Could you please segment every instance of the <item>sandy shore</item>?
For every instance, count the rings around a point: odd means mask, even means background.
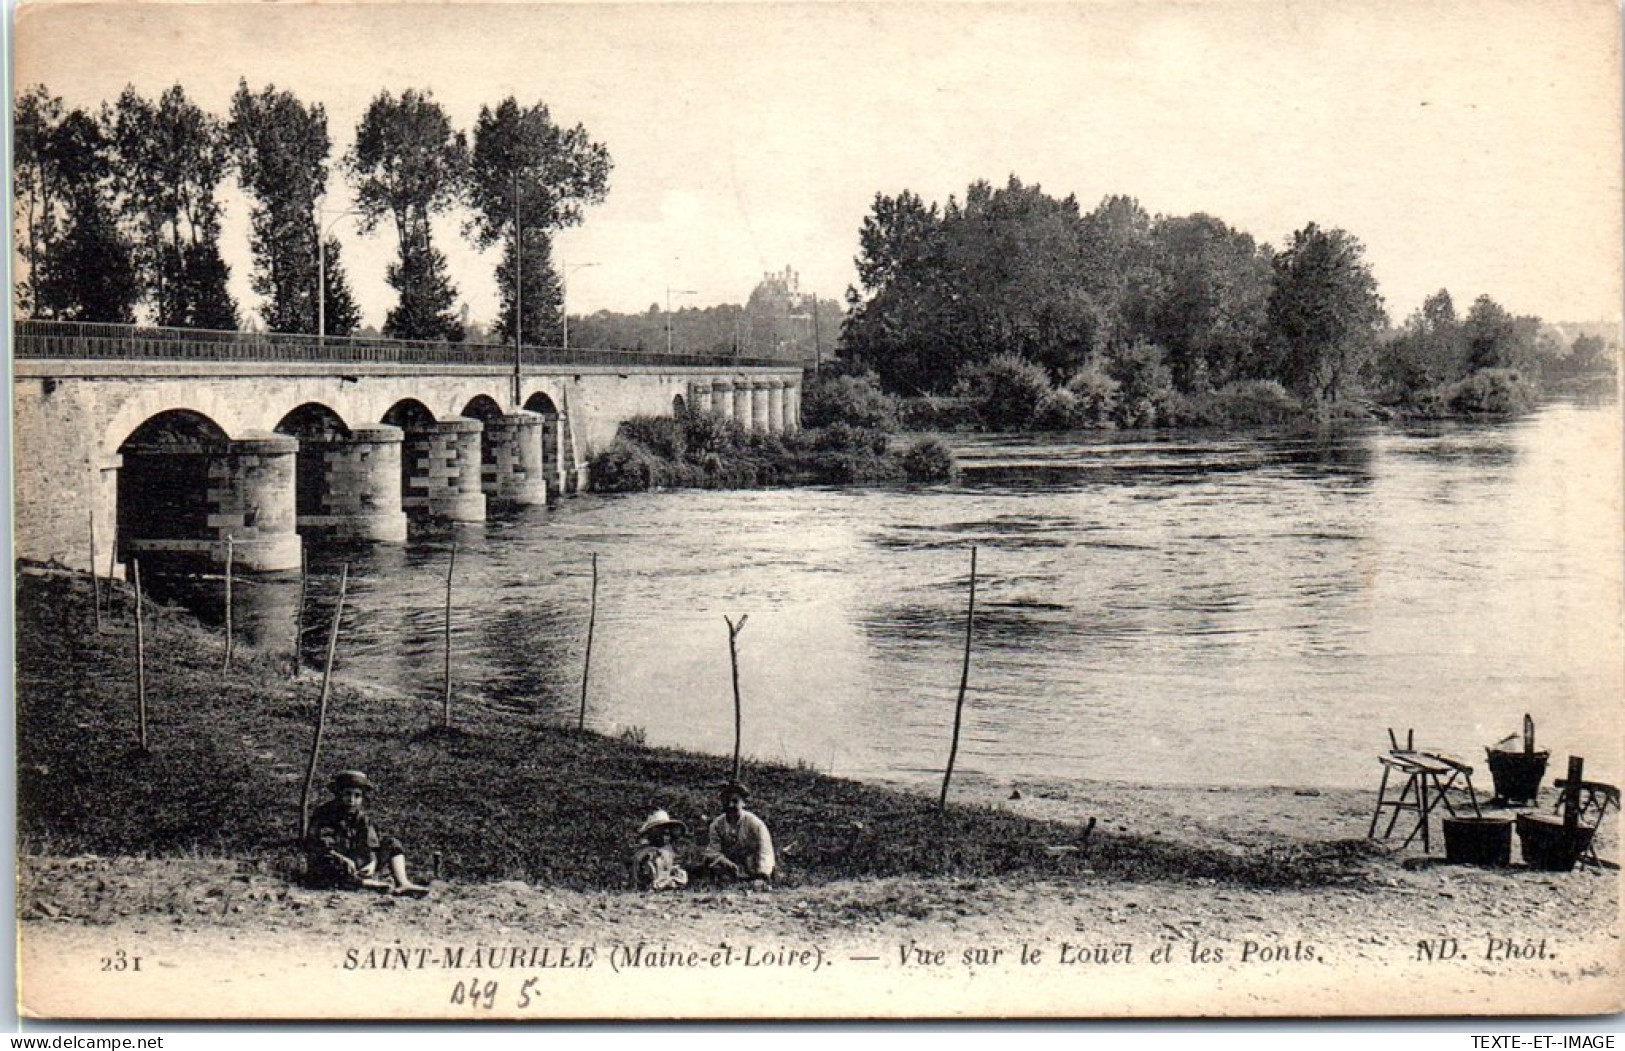
[[[1600,1013],[1621,1009],[1620,873],[1586,866],[1568,874],[1444,865],[1437,841],[1430,858],[1419,849],[1359,851],[1345,875],[1324,886],[1282,891],[1196,880],[1137,882],[1096,877],[845,881],[803,888],[692,890],[670,895],[567,891],[515,882],[475,883],[443,878],[427,901],[310,891],[288,884],[271,866],[227,859],[23,858],[19,896],[24,1011],[51,1017],[336,1018],[866,1017],[1496,1014]],[[1209,789],[1090,783],[1010,783],[965,779],[955,797],[1025,814],[1244,852],[1317,848],[1366,836],[1371,794],[1289,789]],[[1613,857],[1611,828],[1600,849]]]

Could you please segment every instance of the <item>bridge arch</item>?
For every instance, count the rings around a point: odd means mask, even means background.
[[[499,418],[504,415],[504,410],[496,400],[485,394],[480,394],[471,399],[463,409],[461,415],[471,418],[486,421]]]
[[[559,415],[559,410],[552,398],[544,391],[537,391],[529,396],[523,406],[526,410],[545,416],[555,416]]]
[[[245,569],[284,569],[297,564],[294,486],[296,440],[261,432],[232,439],[217,421],[192,409],[170,409],[144,420],[120,445],[115,511],[118,553],[126,561],[138,556],[162,571],[192,572],[223,560],[225,549],[238,544]]]
[[[288,435],[299,440],[300,444],[296,465],[295,482],[296,514],[301,519],[307,520],[322,513],[327,485],[328,470],[323,453],[324,448],[349,439],[351,432],[337,412],[325,405],[314,402],[306,402],[287,412],[273,429],[276,433]]]
[[[120,561],[125,561],[146,549],[158,550],[167,542],[196,540],[207,534],[209,510],[208,500],[210,459],[223,455],[230,445],[226,431],[210,417],[189,409],[164,410],[142,422],[117,447],[122,460],[117,479],[116,516]]]
[[[435,415],[424,403],[414,398],[405,398],[397,401],[383,414],[380,422],[410,431],[432,425],[436,420]]]

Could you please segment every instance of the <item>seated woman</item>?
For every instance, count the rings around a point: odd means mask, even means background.
[[[348,769],[335,775],[329,787],[334,797],[320,806],[313,813],[305,846],[307,861],[307,882],[314,887],[330,889],[364,889],[386,891],[399,895],[419,897],[427,895],[429,888],[409,880],[402,844],[395,837],[379,835],[366,812],[367,795],[374,787],[364,772]],[[380,857],[387,870],[389,879],[378,878]]]
[[[685,822],[672,819],[664,809],[656,809],[638,830],[642,844],[632,858],[633,883],[638,890],[665,890],[681,888],[688,883],[688,874],[678,862],[673,844],[676,837],[688,831]]]

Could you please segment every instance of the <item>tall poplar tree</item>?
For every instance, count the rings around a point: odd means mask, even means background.
[[[176,84],[152,103],[128,86],[103,117],[113,145],[114,171],[122,213],[136,227],[137,263],[158,325],[235,330],[238,324],[237,311],[228,289],[229,271],[219,247],[221,209],[214,194],[230,168],[231,157],[224,125],[188,100],[182,87]]]
[[[321,221],[319,203],[326,191],[330,145],[325,112],[320,104],[305,106],[290,92],[269,85],[252,94],[245,81],[239,81],[227,129],[240,183],[250,199],[251,249],[256,263],[250,286],[266,300],[258,310],[271,331],[312,333],[317,330],[319,314],[325,314],[326,333],[343,336],[354,330],[360,317],[343,275],[336,239],[329,239],[324,259],[318,249]],[[324,304],[318,294],[319,272],[325,260],[327,290]]]
[[[552,237],[559,230],[580,224],[585,207],[605,200],[612,163],[605,145],[592,141],[581,124],[566,129],[556,124],[544,102],[524,109],[511,95],[493,108],[483,106],[474,130],[468,197],[474,214],[464,231],[482,250],[501,241],[504,251],[496,272],[502,303],[498,331],[507,340],[514,338],[516,307],[521,311],[519,331],[528,343],[557,339],[561,331],[562,287],[552,259]]]
[[[392,221],[397,236],[398,260],[389,267],[385,278],[401,297],[386,318],[383,331],[393,338],[461,342],[465,328],[453,309],[458,295],[448,276],[445,256],[432,245],[431,219],[461,199],[467,168],[466,137],[454,130],[443,108],[433,100],[432,92],[407,89],[398,99],[385,90],[372,101],[358,126],[356,141],[344,161],[357,191],[364,230],[372,230],[387,217]]]

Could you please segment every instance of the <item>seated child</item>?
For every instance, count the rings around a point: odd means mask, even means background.
[[[402,845],[394,836],[380,836],[366,812],[366,798],[374,786],[362,771],[348,770],[336,774],[329,785],[334,797],[315,809],[305,845],[308,881],[313,887],[336,889],[370,889],[417,897],[428,895],[428,888],[409,880]],[[389,879],[378,878],[380,856],[387,868]]]
[[[643,843],[634,854],[632,864],[634,886],[641,890],[668,890],[686,886],[689,876],[677,861],[675,850],[672,844],[676,836],[687,833],[687,827],[684,822],[670,818],[666,810],[658,809],[652,813],[639,829],[639,835]]]

